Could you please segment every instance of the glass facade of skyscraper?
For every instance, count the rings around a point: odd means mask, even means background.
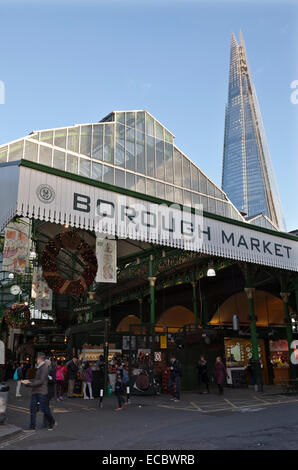
[[[255,91],[251,78],[242,35],[240,46],[233,34],[231,48],[228,103],[226,109],[224,146],[222,188],[238,210],[250,217],[259,214],[264,214],[281,230],[285,229],[284,221],[270,156],[267,148],[266,139]]]

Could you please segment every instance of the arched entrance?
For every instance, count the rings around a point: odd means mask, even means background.
[[[185,326],[183,325],[194,323],[194,316],[193,312],[189,309],[181,305],[177,305],[168,309],[163,312],[156,323],[156,327],[167,327],[169,331],[175,331],[179,328]]]
[[[255,290],[254,302],[255,314],[257,318],[257,326],[262,327],[277,326],[284,327],[284,312],[283,301],[279,298],[265,291],[259,290]],[[240,325],[249,325],[247,296],[245,292],[240,292],[233,295],[224,301],[219,307],[209,323],[211,325],[231,325],[235,314],[238,316]]]
[[[124,317],[119,323],[116,329],[116,332],[129,332],[130,330],[130,325],[136,325],[140,324],[140,319],[135,315],[129,315],[125,317]]]

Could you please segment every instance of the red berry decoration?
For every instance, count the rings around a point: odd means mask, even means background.
[[[72,296],[75,295],[82,295],[88,291],[88,287],[93,283],[97,272],[97,260],[93,249],[75,232],[70,231],[58,234],[54,239],[47,244],[42,254],[41,263],[43,271],[43,276],[49,286],[52,290],[61,294]],[[67,280],[61,277],[58,271],[57,260],[57,256],[62,248],[71,250],[76,252],[81,259],[85,264],[85,269],[80,277],[75,280]]]
[[[6,324],[12,327],[13,328],[17,328],[22,329],[29,325],[30,321],[30,312],[29,307],[25,305],[20,303],[15,303],[11,305],[10,309],[5,312],[4,317]]]

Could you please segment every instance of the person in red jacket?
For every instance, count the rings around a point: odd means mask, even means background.
[[[63,392],[65,376],[67,372],[67,368],[64,366],[63,366],[61,361],[60,360],[57,362],[56,373],[57,395],[57,401],[62,400],[63,400]]]

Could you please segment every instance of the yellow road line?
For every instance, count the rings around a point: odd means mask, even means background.
[[[206,410],[199,407],[193,402],[189,403],[194,406],[194,408],[178,407],[173,406],[169,405],[157,405],[157,406],[165,408],[180,410],[195,411],[202,413],[213,413],[221,411],[229,411],[234,408],[236,409],[249,408],[260,407],[260,403],[256,404],[252,404],[239,406],[235,406],[233,403],[226,399],[225,400],[230,406],[228,407],[216,409]],[[264,406],[271,406],[292,403],[297,403],[298,399],[294,399],[296,400],[292,400],[281,402],[272,402],[274,403],[264,402],[261,404]]]
[[[224,399],[224,401],[231,405],[233,408],[240,408],[238,407],[232,403],[232,402],[227,399]]]
[[[191,405],[195,407],[198,411],[202,411],[202,410],[198,405],[197,406],[195,402],[190,402]]]
[[[267,401],[266,401],[260,398],[261,397],[254,396],[253,398],[263,403],[270,404],[272,403]]]
[[[13,438],[0,444],[0,448],[3,448],[25,439],[29,437],[33,434],[35,434],[35,432],[33,431],[31,432],[29,432],[21,436]]]
[[[180,410],[194,411],[198,412],[199,410],[193,408],[179,407],[172,406],[168,405],[158,405],[156,406],[166,408]]]
[[[30,414],[30,412],[27,408],[27,410],[23,409],[19,409],[10,405],[8,405],[7,408],[12,410],[13,411],[17,411],[22,412],[28,414]]]
[[[14,407],[19,409],[28,410],[28,407],[23,407],[18,405],[10,404],[9,402],[8,406]]]

